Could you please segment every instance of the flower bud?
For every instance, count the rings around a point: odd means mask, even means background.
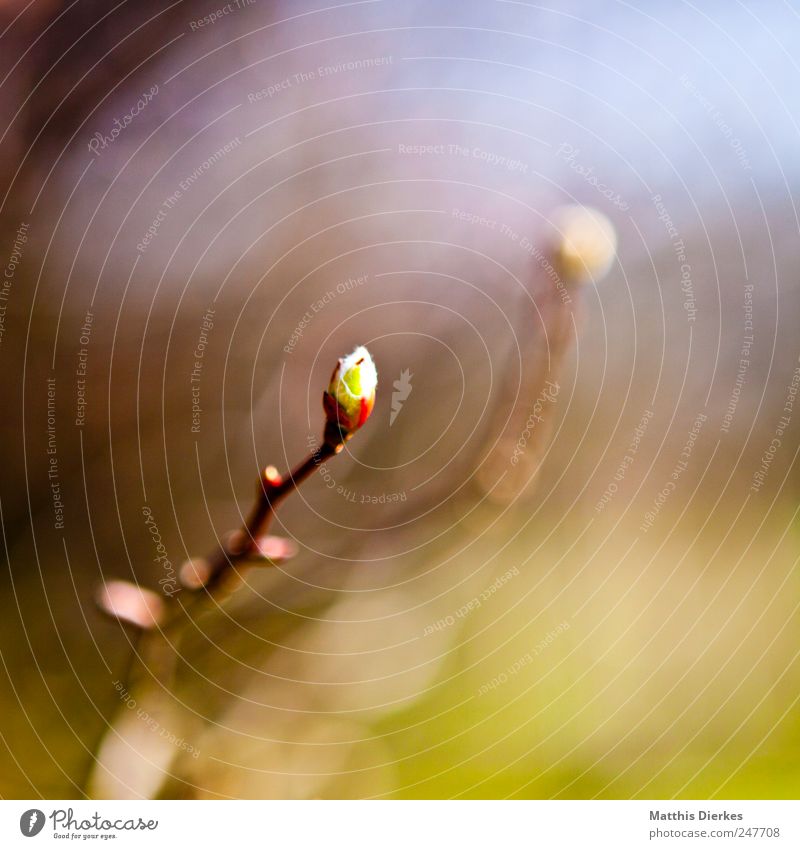
[[[340,435],[346,438],[362,426],[374,408],[377,383],[377,372],[371,356],[365,347],[360,346],[348,356],[339,359],[331,377],[329,386],[323,397],[323,404],[329,426],[335,427]]]
[[[565,278],[565,282],[585,282],[591,279],[598,280],[607,273],[616,254],[617,240],[615,229],[610,220],[602,213],[595,209],[578,205],[572,205],[558,208],[552,215],[554,229],[553,262],[558,272]]]

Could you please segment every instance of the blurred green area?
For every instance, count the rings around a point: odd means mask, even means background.
[[[682,526],[665,543],[637,545],[629,554],[629,535],[607,540],[608,528],[596,523],[589,534],[552,516],[555,531],[545,543],[539,525],[526,528],[503,555],[487,563],[466,553],[456,559],[464,584],[428,602],[446,579],[442,574],[408,578],[408,564],[384,563],[350,567],[337,590],[299,587],[284,575],[257,573],[220,614],[210,614],[185,645],[173,733],[199,752],[196,758],[180,750],[163,794],[193,797],[259,797],[542,798],[794,798],[800,783],[800,769],[788,755],[797,743],[797,525],[775,546],[792,514],[787,509],[770,514],[751,548],[741,546],[741,531],[717,528],[715,544],[692,544],[697,528]],[[82,574],[74,587],[97,644],[87,639],[82,622],[52,630],[49,610],[22,620],[10,612],[1,622],[6,676],[3,688],[3,796],[73,797],[86,776],[90,754],[121,703],[112,684],[125,666],[127,647],[118,626],[100,621],[90,606],[91,578]],[[22,609],[42,596],[35,577],[15,584]],[[314,582],[313,557],[305,554],[286,570]],[[457,612],[499,582],[499,588],[467,614]],[[56,619],[80,610],[70,599],[52,613]],[[512,530],[507,522],[490,537],[500,547]],[[49,599],[69,597],[66,585]]]

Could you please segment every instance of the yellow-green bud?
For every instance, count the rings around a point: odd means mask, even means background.
[[[363,425],[372,411],[375,401],[377,382],[377,372],[371,356],[365,347],[360,346],[347,357],[340,358],[332,374],[329,386],[323,397],[323,404],[329,423],[337,426],[343,435],[348,436]]]

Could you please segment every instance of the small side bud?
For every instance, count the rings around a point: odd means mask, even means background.
[[[335,428],[339,435],[346,439],[363,425],[371,413],[375,403],[377,380],[377,372],[371,356],[365,347],[360,346],[347,357],[340,358],[332,374],[328,388],[323,397],[323,405],[329,427]]]
[[[282,478],[276,467],[272,465],[270,465],[265,468],[263,475],[264,481],[271,486],[277,486],[281,484]]]
[[[294,540],[272,535],[263,535],[256,538],[254,542],[254,549],[250,555],[250,559],[264,561],[266,565],[270,565],[283,562],[296,556],[299,548]]]
[[[208,581],[211,576],[211,563],[205,558],[193,558],[185,561],[181,566],[179,572],[179,577],[182,585],[186,588],[192,590],[196,590],[202,588]]]

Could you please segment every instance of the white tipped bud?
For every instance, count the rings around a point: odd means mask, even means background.
[[[359,346],[348,357],[340,358],[332,374],[329,386],[323,397],[323,403],[329,424],[337,426],[344,435],[349,435],[362,426],[372,411],[375,402],[377,383],[377,371],[371,356],[365,347]]]

